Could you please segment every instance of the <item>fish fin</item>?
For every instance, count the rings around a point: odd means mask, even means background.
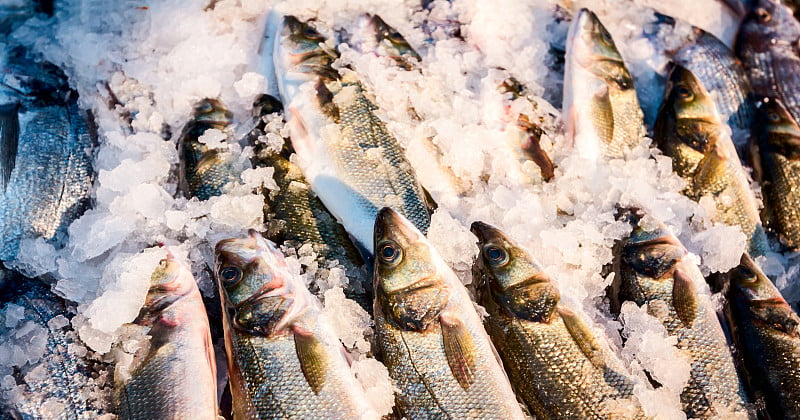
[[[11,174],[15,166],[16,158],[18,147],[19,132],[18,105],[8,105],[0,106],[0,192],[5,191],[10,180]]]
[[[434,213],[435,211],[438,207],[438,205],[430,193],[425,187],[421,186],[420,187],[423,193],[423,195],[425,199],[425,204],[427,209],[430,214]]]
[[[566,328],[581,351],[590,361],[597,368],[602,369],[606,367],[602,355],[601,347],[594,334],[578,315],[574,312],[562,306],[558,306],[557,310]]]
[[[322,344],[310,331],[297,327],[293,327],[296,352],[300,365],[302,371],[307,382],[315,394],[319,394],[325,384],[326,374],[328,367],[329,361]]]
[[[686,327],[691,327],[698,314],[698,302],[693,282],[691,278],[678,269],[675,269],[672,276],[673,278],[672,303],[678,317]]]
[[[604,145],[610,145],[614,139],[614,134],[615,124],[612,103],[607,89],[602,92],[597,94],[593,98],[594,104],[591,108],[591,119],[598,137]]]
[[[468,390],[475,379],[476,359],[476,350],[474,345],[473,338],[462,322],[456,318],[451,318],[443,314],[440,318],[444,351],[451,371],[456,379],[464,390]]]
[[[694,176],[695,181],[692,185],[714,186],[721,186],[728,184],[722,179],[726,174],[725,168],[727,164],[727,156],[724,151],[715,146],[700,162]],[[710,190],[708,187],[696,192],[700,195],[704,195],[712,193],[719,193],[719,190]]]

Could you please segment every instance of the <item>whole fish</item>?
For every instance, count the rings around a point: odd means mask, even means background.
[[[800,247],[800,126],[778,99],[767,99],[760,104],[757,127],[758,131],[757,137],[761,165],[762,183],[771,225],[777,230],[783,243],[794,250]]]
[[[524,417],[492,346],[465,288],[419,230],[412,223],[390,208],[384,208],[379,213],[375,222],[375,321],[378,347],[396,388],[396,405],[402,415],[407,418],[498,419],[519,419]]]
[[[148,334],[151,338],[149,344],[137,353],[130,371],[130,378],[116,385],[117,413],[120,419],[217,419],[216,367],[208,321],[200,292],[190,269],[170,253],[167,258],[162,260],[151,276],[150,286],[145,303],[135,323],[149,328]]]
[[[654,139],[660,149],[673,160],[673,170],[686,181],[685,195],[696,201],[705,196],[713,198],[716,208],[715,221],[741,227],[748,241],[750,255],[762,255],[770,249],[759,217],[757,201],[749,185],[749,181],[729,137],[724,134],[724,125],[709,93],[696,77],[687,69],[677,65],[671,71],[664,101],[658,115],[654,130]]]
[[[773,284],[746,254],[742,257],[741,264],[729,272],[730,282],[728,297],[731,303],[731,313],[738,343],[746,363],[751,383],[765,395],[766,408],[774,418],[800,419],[800,319]]]
[[[308,22],[302,22],[288,15],[278,30],[276,38],[275,57],[281,96],[287,107],[287,122],[298,163],[311,186],[325,205],[345,227],[367,259],[372,257],[372,222],[380,208],[390,206],[408,217],[421,231],[426,231],[430,223],[430,214],[423,191],[399,144],[376,114],[376,107],[352,72],[342,76],[331,66],[337,56],[324,37]]]
[[[268,166],[274,168],[274,179],[278,187],[276,191],[264,190],[265,206],[265,219],[268,227],[266,237],[277,244],[298,248],[309,243],[317,255],[317,260],[322,268],[339,265],[345,269],[349,282],[345,290],[346,295],[355,300],[367,311],[371,313],[372,303],[372,283],[360,255],[344,229],[328,211],[306,181],[300,169],[291,159],[292,149],[286,143],[281,151],[275,151],[269,145],[250,139],[254,144],[254,167]],[[262,133],[265,129],[264,118],[271,114],[281,111],[281,103],[271,96],[265,96],[257,101],[255,109],[261,123],[254,128],[253,133]]]
[[[0,353],[5,354],[0,364],[3,368],[14,366],[15,387],[0,390],[0,417],[16,419],[75,419],[88,420],[98,418],[107,412],[110,407],[111,370],[109,366],[80,355],[78,351],[82,346],[76,332],[70,326],[71,313],[62,299],[51,292],[48,287],[36,279],[18,279],[10,283],[14,286],[4,291],[2,310],[4,321],[0,326]]]
[[[223,192],[223,187],[238,178],[234,168],[234,158],[231,152],[225,147],[227,142],[232,141],[232,135],[229,129],[233,116],[220,101],[213,99],[203,99],[194,106],[194,116],[184,128],[179,140],[179,150],[181,165],[179,175],[181,188],[187,197],[196,197],[200,200],[206,200],[213,196],[220,196]],[[207,131],[212,129],[219,130],[225,134],[226,138],[222,144],[209,146],[199,140]]]
[[[746,415],[744,392],[738,377],[732,356],[713,306],[707,294],[698,292],[697,285],[706,284],[697,266],[687,258],[687,251],[662,223],[650,230],[640,226],[642,212],[631,209],[622,209],[617,219],[630,224],[633,230],[629,236],[620,241],[614,264],[616,272],[612,289],[612,311],[618,312],[621,302],[629,300],[640,306],[647,305],[648,314],[660,321],[670,336],[677,338],[677,346],[689,359],[691,368],[689,381],[680,396],[684,410],[689,418],[712,418],[728,413]]]
[[[622,158],[628,150],[640,144],[645,133],[644,116],[639,104],[632,78],[611,36],[594,13],[586,9],[581,9],[574,18],[568,33],[565,72],[563,107],[566,117],[567,139],[581,156],[592,159],[599,157]]]
[[[642,418],[643,414],[633,394],[634,382],[625,372],[621,361],[616,358],[576,313],[560,304],[560,295],[557,287],[533,258],[498,229],[481,222],[474,222],[470,229],[478,237],[480,253],[475,263],[474,271],[479,289],[479,302],[490,314],[484,321],[487,330],[498,350],[517,392],[537,418],[554,419],[575,419]]]
[[[369,406],[367,398],[349,368],[342,345],[324,318],[316,298],[307,290],[301,278],[291,273],[280,250],[256,232],[252,230],[248,238],[222,240],[216,246],[215,271],[222,299],[224,327],[234,419],[277,418],[297,418],[312,419],[351,418],[374,419],[378,417]]]
[[[737,40],[737,54],[741,59],[747,71],[754,93],[760,97],[769,97],[779,99],[796,121],[800,120],[800,44],[800,23],[792,14],[791,10],[775,0],[759,0],[754,8],[749,12],[740,29]]]
[[[2,78],[3,90],[0,101],[0,185],[2,196],[0,202],[0,260],[7,261],[16,258],[20,241],[25,238],[41,237],[58,247],[64,244],[69,224],[90,207],[90,194],[94,178],[93,149],[96,144],[96,134],[90,116],[79,108],[76,93],[70,89],[65,75],[60,69],[31,55],[26,49],[18,47],[9,51]]]
[[[755,102],[747,75],[743,66],[727,46],[711,34],[696,27],[693,41],[683,46],[672,55],[672,60],[677,64],[689,70],[700,82],[710,94],[722,121],[728,124],[732,131],[732,137],[740,159],[744,160],[748,156],[747,151],[749,136],[755,115]]]

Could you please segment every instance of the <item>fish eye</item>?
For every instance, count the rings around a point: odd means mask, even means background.
[[[780,121],[780,117],[778,113],[774,111],[769,111],[767,114],[767,119],[771,122],[776,123]]]
[[[402,255],[402,251],[395,243],[388,242],[379,246],[378,254],[380,258],[384,263],[392,265],[399,263]]]
[[[754,12],[757,19],[760,23],[767,23],[771,21],[771,15],[766,9],[762,8],[758,8]]]
[[[682,84],[679,84],[676,88],[676,92],[679,98],[685,101],[689,101],[689,100],[693,99],[693,94],[691,90],[686,86]]]
[[[609,46],[613,46],[613,40],[609,32],[603,28],[600,28],[600,33],[602,42]]]
[[[169,261],[165,258],[166,259],[161,259],[159,262],[159,267],[164,268],[167,266],[168,262]]]
[[[321,37],[321,36],[318,31],[317,31],[313,28],[311,26],[305,25],[303,28],[303,35],[309,38],[315,39]]]
[[[739,266],[738,270],[740,277],[740,282],[746,285],[754,284],[757,280],[757,277],[754,271],[747,267]]]
[[[508,256],[507,252],[503,249],[497,246],[489,245],[484,250],[484,254],[487,261],[490,265],[495,266],[501,266],[508,262]]]
[[[236,283],[241,279],[242,275],[242,271],[237,267],[231,266],[227,266],[220,269],[219,273],[219,277],[225,285],[232,285]]]

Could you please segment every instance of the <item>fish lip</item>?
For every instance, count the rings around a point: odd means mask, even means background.
[[[404,287],[387,291],[382,285],[380,286],[386,296],[397,295],[404,295],[428,289],[432,289],[443,288],[438,275],[434,274],[429,276],[424,277],[409,285]]]
[[[487,223],[480,221],[474,221],[470,226],[470,230],[478,239],[480,243],[485,243],[490,241],[494,237],[498,237],[499,232],[497,228]]]

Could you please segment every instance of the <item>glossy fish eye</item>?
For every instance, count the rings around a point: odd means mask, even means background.
[[[766,23],[770,21],[771,19],[771,15],[766,9],[762,8],[757,8],[754,13],[757,19],[760,23]]]
[[[682,84],[680,84],[676,86],[676,92],[679,98],[683,100],[690,100],[693,98],[693,94],[691,90],[686,86]]]
[[[378,247],[378,255],[383,262],[389,264],[395,264],[399,263],[402,253],[400,249],[396,244],[390,243],[385,243]]]
[[[506,251],[498,246],[491,245],[484,248],[484,254],[487,261],[490,265],[495,266],[500,266],[504,264],[508,261],[508,255]]]
[[[738,273],[740,277],[740,282],[744,284],[752,284],[757,281],[757,277],[755,273],[749,267],[740,266],[738,269]]]
[[[241,279],[242,275],[242,271],[237,267],[232,266],[228,266],[220,269],[219,273],[219,277],[222,282],[226,285],[232,285],[236,283]]]
[[[318,38],[322,37],[321,36],[318,31],[317,31],[313,28],[311,26],[305,25],[303,28],[303,35],[306,37],[314,39]]]
[[[613,46],[613,40],[609,32],[603,28],[601,28],[599,32],[600,32],[602,42],[609,46]]]
[[[780,122],[780,117],[778,113],[774,111],[769,111],[767,114],[767,119],[771,122],[775,123]]]

